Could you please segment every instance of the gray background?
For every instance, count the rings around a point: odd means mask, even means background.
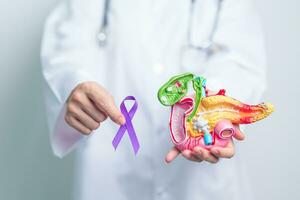
[[[0,0],[0,65],[1,69],[0,76],[0,182],[0,200],[34,200],[61,199],[66,200],[71,198],[73,164],[74,156],[72,155],[62,160],[53,157],[49,146],[42,94],[42,82],[39,59],[39,50],[44,18],[59,0],[12,0],[8,1]],[[277,109],[273,116],[264,122],[262,127],[252,126],[248,129],[247,139],[244,143],[240,152],[247,161],[251,183],[254,189],[254,198],[260,200],[270,199],[275,200],[288,199],[293,200],[300,199],[299,145],[300,135],[295,128],[299,122],[297,115],[300,111],[297,100],[300,96],[299,88],[300,84],[299,78],[300,52],[299,48],[300,24],[300,0],[267,0],[261,1],[257,0],[257,7],[262,17],[266,35],[266,41],[269,66],[269,75],[268,79],[269,89],[265,95],[265,99],[273,102]],[[273,138],[268,141],[269,136]]]

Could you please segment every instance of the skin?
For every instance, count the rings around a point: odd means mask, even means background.
[[[116,106],[112,96],[101,86],[95,82],[85,82],[76,86],[69,96],[66,102],[66,108],[65,121],[72,127],[84,135],[89,135],[92,131],[97,129],[103,121],[104,122],[108,117],[117,124],[121,125],[125,123],[125,119],[117,106]],[[164,160],[168,163],[170,163],[176,159],[180,154],[188,160],[196,162],[200,162],[205,161],[212,163],[217,163],[220,158],[231,158],[234,154],[234,145],[232,139],[225,148],[217,147],[213,148],[209,151],[201,148],[202,147],[196,147],[193,151],[187,150],[181,152],[174,146],[167,154]],[[238,130],[234,137],[238,140],[243,140],[245,135]]]
[[[125,123],[125,119],[117,106],[116,106],[112,96],[101,86],[95,82],[85,82],[76,86],[69,96],[66,102],[66,109],[65,120],[70,126],[74,128],[81,133],[85,135],[89,135],[92,131],[97,129],[103,121],[105,121],[108,117],[117,124],[122,125]]]
[[[199,147],[195,147],[192,151],[190,150],[186,150],[182,152],[179,150],[174,146],[167,154],[165,158],[165,163],[170,163],[174,161],[180,154],[185,158],[188,160],[196,162],[200,162],[205,161],[210,163],[214,163],[214,164],[218,162],[220,158],[231,158],[234,156],[235,152],[233,140],[231,138],[231,140],[227,145],[226,147],[214,147],[209,150]],[[234,136],[233,137],[238,140],[241,141],[245,139],[245,135],[241,132],[238,126],[235,126],[236,130],[236,132]],[[208,92],[208,96],[217,94],[217,92],[209,91]]]
[[[206,161],[210,163],[216,163],[218,162],[220,158],[231,158],[234,156],[235,152],[233,140],[231,140],[226,147],[214,147],[209,150],[204,149],[200,147],[196,147],[192,150],[194,151],[188,150],[186,150],[182,152],[175,147],[172,148],[167,154],[165,158],[165,163],[170,163],[176,159],[180,154],[188,160],[196,162],[199,162]],[[238,127],[236,127],[237,129],[236,133],[234,137],[236,139],[241,141],[245,138],[244,134],[240,131]]]

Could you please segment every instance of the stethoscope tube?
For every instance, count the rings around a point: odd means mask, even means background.
[[[194,14],[194,5],[196,1],[197,0],[191,0],[191,4],[190,11],[187,34],[188,46],[190,48],[196,49],[200,51],[207,52],[209,52],[212,46],[213,42],[213,37],[218,25],[219,17],[219,12],[220,14],[222,0],[219,0],[218,3],[214,19],[213,26],[213,27],[209,36],[206,41],[202,44],[192,44],[191,37],[192,31],[192,22]],[[103,11],[102,22],[99,33],[98,32],[97,39],[100,46],[105,46],[107,42],[107,33],[108,19],[108,15],[110,7],[110,0],[104,0],[104,6]]]
[[[102,23],[100,29],[100,30],[97,36],[98,42],[100,46],[104,46],[106,44],[107,40],[107,32],[108,20],[108,16],[110,4],[110,0],[104,0],[104,5],[103,12]]]
[[[193,18],[195,10],[195,5],[194,5],[197,0],[191,0],[190,14],[189,17],[188,21],[187,40],[188,41],[187,45],[189,48],[196,49],[200,51],[209,52],[213,45],[213,40],[214,34],[216,31],[219,21],[221,8],[222,0],[218,0],[218,4],[215,13],[215,15],[212,28],[208,38],[201,44],[193,44],[192,39],[192,28]]]

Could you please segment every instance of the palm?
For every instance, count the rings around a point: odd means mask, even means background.
[[[167,154],[164,160],[168,163],[172,162],[174,160],[181,154],[187,159],[191,161],[199,162],[206,161],[212,163],[217,163],[220,157],[221,158],[230,158],[234,156],[235,152],[233,140],[229,140],[231,141],[224,147],[214,147],[209,150],[200,147],[196,147],[192,150],[186,150],[182,151],[182,152],[175,147],[172,148]],[[238,126],[236,128],[236,132],[234,136],[234,138],[241,141],[246,137],[244,135],[240,130]]]

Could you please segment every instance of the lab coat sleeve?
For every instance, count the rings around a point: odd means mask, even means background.
[[[262,30],[259,18],[250,0],[226,0],[222,1],[219,21],[213,39],[214,45],[213,50],[209,56],[206,63],[207,67],[204,76],[208,79],[207,88],[214,91],[218,91],[221,88],[225,88],[228,95],[249,103],[257,103],[266,87],[266,69],[265,54]]]
[[[87,0],[72,0],[65,1],[56,8],[51,14],[46,21],[42,45],[41,55],[42,65],[42,71],[45,81],[46,106],[50,131],[50,139],[52,148],[55,155],[59,157],[63,157],[69,152],[85,137],[74,129],[67,125],[64,119],[65,109],[64,104],[70,93],[78,84],[87,81],[96,81],[93,71],[93,62],[96,55],[97,57],[96,35],[100,19],[101,7],[96,7],[99,1]]]

